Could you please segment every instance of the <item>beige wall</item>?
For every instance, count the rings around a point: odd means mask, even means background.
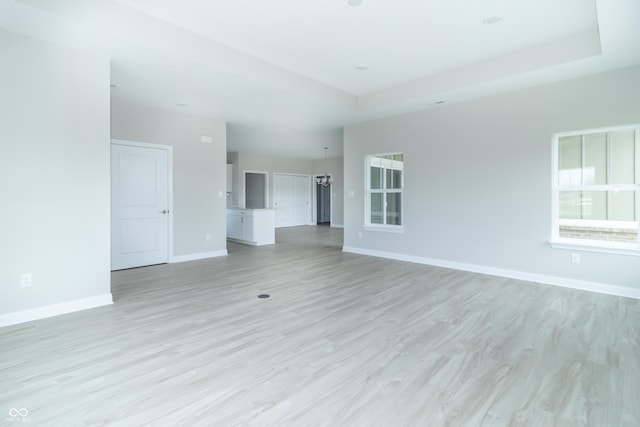
[[[196,258],[214,255],[226,250],[226,125],[224,121],[176,113],[127,103],[119,100],[114,96],[111,111],[111,138],[173,146],[173,257],[187,257]],[[213,136],[213,143],[201,143],[201,136]],[[206,240],[207,234],[211,234],[211,240]]]
[[[634,256],[575,251],[582,254],[582,264],[571,264],[571,251],[551,248],[548,243],[551,236],[551,187],[552,137],[553,133],[639,123],[640,116],[640,66],[447,106],[443,106],[400,116],[351,126],[345,129],[344,154],[345,186],[345,246],[361,251],[382,252],[414,260],[504,274],[517,274],[521,277],[579,286],[587,282],[598,284],[597,289],[631,289],[640,296],[640,258]],[[404,235],[364,230],[364,181],[363,160],[366,154],[401,150],[405,154]]]
[[[84,300],[76,306],[82,308],[110,302],[110,182],[109,101],[110,67],[108,59],[91,56],[47,43],[16,37],[12,43],[3,45],[0,51],[0,190],[0,254],[0,324],[13,320],[8,314],[27,310],[32,313],[25,317],[42,317],[70,310],[65,304]],[[20,288],[20,276],[24,273],[32,273],[32,287]]]

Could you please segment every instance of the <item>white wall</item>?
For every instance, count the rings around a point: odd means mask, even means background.
[[[176,113],[132,104],[119,100],[114,95],[111,111],[111,138],[167,145],[173,146],[173,254],[176,260],[197,259],[226,253],[226,125],[224,121]],[[213,143],[201,143],[201,136],[213,136]],[[211,234],[211,240],[206,239],[207,234]]]
[[[109,303],[111,302],[109,265],[110,249],[110,181],[109,99],[110,67],[108,58],[99,58],[31,39],[16,37],[12,43],[4,44],[0,50],[0,212],[0,326]],[[21,289],[19,280],[22,273],[31,273],[34,280],[31,287]]]
[[[640,296],[640,257],[583,252],[581,265],[571,264],[571,251],[549,248],[551,229],[551,189],[552,133],[559,132],[638,123],[640,119],[640,68],[636,67],[588,77],[414,113],[352,126],[345,129],[344,154],[345,184],[345,248],[362,252],[383,252],[387,255],[478,270],[488,269],[494,272],[583,287],[593,283],[611,287],[612,292],[631,290],[634,296]],[[363,230],[364,214],[364,158],[366,154],[402,150],[405,156],[404,235]]]

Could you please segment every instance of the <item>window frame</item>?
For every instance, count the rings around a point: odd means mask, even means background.
[[[550,246],[556,248],[640,256],[640,232],[635,243],[618,242],[603,240],[571,238],[567,237],[560,237],[560,192],[583,191],[603,192],[612,191],[635,191],[635,228],[640,228],[640,155],[636,154],[634,184],[584,184],[584,175],[580,185],[561,186],[559,180],[559,156],[560,138],[574,136],[582,136],[582,147],[584,148],[585,141],[584,136],[602,133],[607,133],[607,141],[610,141],[610,134],[617,131],[634,130],[634,153],[640,153],[640,124],[555,133],[552,140],[552,225]],[[607,174],[610,175],[610,145],[607,143]],[[596,224],[600,221],[613,222],[613,220],[565,220],[565,223],[576,221],[583,221]],[[584,160],[584,150],[582,155]]]
[[[375,153],[365,155],[364,164],[365,173],[364,210],[364,229],[372,231],[379,231],[397,233],[404,233],[404,188],[405,176],[404,159],[405,153],[402,151],[392,151],[394,152]],[[394,156],[397,155],[403,155],[400,188],[394,189],[387,189],[386,177],[386,173],[383,173],[382,183],[383,189],[371,189],[371,159],[375,157],[388,156]],[[391,193],[400,194],[400,210],[399,214],[400,224],[387,224],[387,208],[386,195]],[[371,200],[372,194],[383,194],[383,212],[384,224],[371,223]]]

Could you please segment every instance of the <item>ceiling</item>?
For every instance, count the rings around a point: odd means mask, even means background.
[[[228,122],[228,150],[249,150],[300,158],[322,158],[327,145],[330,157],[342,155],[342,126],[424,108],[445,108],[450,104],[502,92],[614,69],[640,64],[640,2],[634,0],[366,0],[354,8],[345,0],[0,0],[0,45],[14,42],[18,33],[110,57],[113,102],[126,101],[184,113],[220,118]],[[493,17],[502,18],[496,23],[484,22]]]

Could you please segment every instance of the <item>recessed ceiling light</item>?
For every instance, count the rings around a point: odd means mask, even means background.
[[[500,16],[491,16],[484,18],[483,21],[484,24],[494,24],[500,22],[503,18]]]
[[[188,104],[184,102],[176,102],[176,105],[182,107],[186,107]]]
[[[356,70],[363,71],[367,70],[369,68],[368,65],[364,64],[358,64],[360,65],[356,65],[355,68]]]
[[[428,105],[440,105],[445,103],[445,101],[443,100],[436,100],[432,102]]]
[[[363,2],[363,0],[348,0],[348,4],[353,7],[355,7],[360,6]]]

